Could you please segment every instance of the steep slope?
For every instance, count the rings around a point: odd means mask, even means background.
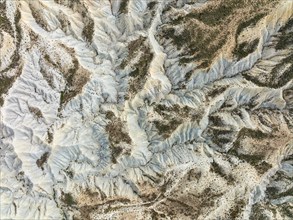
[[[293,215],[292,202],[292,186],[293,122],[292,113],[293,41],[293,2],[289,0],[209,0],[96,0],[50,0],[18,1],[0,0],[0,176],[0,219],[246,219],[291,219]]]

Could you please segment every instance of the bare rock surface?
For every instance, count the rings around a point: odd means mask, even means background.
[[[293,0],[81,0],[0,0],[0,219],[70,219],[74,220],[115,219],[262,219],[280,220],[293,219]]]

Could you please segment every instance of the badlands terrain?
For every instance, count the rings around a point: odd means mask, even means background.
[[[293,0],[0,0],[0,219],[57,220],[135,219],[278,220],[293,219],[293,17]]]

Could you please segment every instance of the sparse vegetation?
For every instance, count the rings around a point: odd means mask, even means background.
[[[55,3],[63,5],[68,7],[72,9],[77,9],[75,8],[81,5],[80,3],[80,0],[54,0]]]
[[[192,196],[190,195],[186,192],[183,194],[179,192],[181,194],[178,196],[169,196],[166,201],[166,202],[161,205],[164,205],[160,211],[162,211],[168,215],[172,218],[180,216],[188,216],[188,218],[193,219],[197,219],[200,214],[202,214],[202,210],[206,209],[213,206],[218,198],[223,194],[221,193],[216,193],[212,188],[207,186],[201,193],[195,193],[197,194],[192,193]]]
[[[161,115],[168,120],[169,119],[173,117],[179,119],[179,118],[183,119],[184,118],[188,118],[192,121],[197,120],[200,116],[201,112],[198,110],[196,109],[195,111],[194,109],[187,106],[181,107],[180,105],[176,104],[173,105],[169,107],[166,106],[161,104],[157,104],[159,105],[154,106],[154,111]]]
[[[264,208],[259,204],[256,204],[252,206],[252,213],[250,217],[250,220],[258,219],[261,220],[266,220],[267,218],[267,217],[264,212]]]
[[[111,156],[111,158],[113,163],[117,163],[117,162],[116,158],[123,152],[123,148],[122,148],[119,146],[115,146],[111,145],[112,158]]]
[[[221,0],[213,2],[207,3],[207,7],[197,8],[187,13],[177,13],[177,10],[171,10],[176,12],[174,18],[170,8],[176,8],[175,3],[172,6],[172,3],[167,5],[163,12],[166,18],[169,22],[162,27],[158,37],[169,39],[171,39],[176,48],[181,51],[180,64],[184,65],[185,63],[196,62],[199,68],[207,69],[219,54],[227,51],[223,51],[224,46],[229,43],[228,39],[234,37],[237,39],[237,35],[245,28],[256,24],[262,17],[266,15],[276,1],[266,0],[247,1],[245,0]],[[245,56],[245,54],[250,52],[256,46],[256,41],[244,45],[240,45],[240,49],[246,49],[241,52],[241,56]],[[242,17],[238,15],[242,13]]]
[[[293,178],[286,175],[284,171],[280,170],[279,169],[273,177],[273,180],[277,182],[280,181],[284,180],[289,181],[293,181]]]
[[[43,115],[40,109],[36,107],[28,106],[30,107],[28,107],[30,112],[37,118],[43,118]]]
[[[180,33],[176,33],[174,27],[164,28],[162,33],[167,39],[171,38],[175,46],[179,49],[183,47],[185,51],[180,59],[180,64],[183,64],[191,62],[194,60],[198,60],[198,68],[204,68],[208,67],[211,63],[213,58],[216,54],[219,49],[226,43],[226,38],[218,39],[221,34],[218,30],[213,30],[213,32],[206,32],[194,23],[191,21],[185,25],[188,26]]]
[[[239,24],[238,28],[237,26],[236,35],[236,39],[238,35],[246,28],[250,26],[255,26],[258,22],[260,20],[265,16],[266,16],[267,13],[262,13],[258,14],[251,18],[252,19],[245,20]]]
[[[263,133],[263,132],[259,130],[255,130],[247,128],[243,128],[239,131],[237,140],[240,141],[240,138],[247,137],[249,137],[255,139],[263,139],[271,137],[271,134]]]
[[[228,175],[224,172],[224,170],[219,164],[214,161],[211,164],[211,171],[215,172],[217,174],[223,178],[226,179],[226,180],[228,183],[229,184],[234,182],[235,181],[233,177],[234,176]]]
[[[211,140],[220,147],[226,144],[231,142],[231,137],[232,131],[228,130],[224,130],[215,128],[211,129],[210,130],[211,134],[208,136],[211,136]]]
[[[21,18],[21,14],[18,8],[15,13],[15,17],[16,33],[16,38],[17,42],[16,40],[17,47],[18,49],[21,39],[21,28],[19,23]],[[19,56],[18,53],[15,55]]]
[[[45,20],[43,19],[42,15],[42,11],[38,10],[37,8],[33,7],[33,4],[30,4],[31,12],[33,17],[38,25],[42,28],[47,31],[49,31],[48,27],[47,29],[47,24]]]
[[[220,127],[224,125],[220,116],[216,115],[209,115],[209,121],[212,123],[210,124],[214,126],[218,126]]]
[[[73,98],[80,93],[83,87],[88,81],[89,73],[81,67],[80,67],[78,62],[77,59],[74,59],[72,68],[69,69],[64,75],[64,77],[66,81],[66,86],[65,90],[60,93],[60,107],[59,112],[61,108],[61,107],[67,103]]]
[[[197,111],[187,106],[182,107],[176,104],[173,105],[169,107],[166,106],[161,104],[157,104],[159,105],[154,106],[154,111],[156,112],[164,118],[161,120],[156,120],[153,122],[158,131],[159,134],[163,136],[163,138],[168,138],[171,134],[179,125],[183,123],[184,119],[188,119],[192,121],[196,121],[199,120],[201,112],[199,110]]]
[[[293,217],[293,208],[289,205],[285,204],[287,205],[282,206],[281,209],[281,213],[285,216],[290,218],[287,219],[292,219]]]
[[[181,120],[173,119],[172,119],[167,122],[161,121],[154,121],[154,123],[157,129],[159,134],[163,136],[163,138],[168,138],[172,133],[182,122]]]
[[[268,170],[272,168],[272,165],[267,162],[263,160],[262,161],[257,163],[255,166],[257,170],[260,174],[263,174],[268,171]],[[250,161],[248,160],[247,160],[248,162]]]
[[[293,188],[289,188],[289,189],[283,192],[278,192],[280,191],[275,188],[270,188],[271,195],[270,197],[271,199],[275,199],[287,196],[293,195]]]
[[[105,115],[106,119],[111,120],[115,118],[115,114],[111,111],[107,111]]]
[[[65,170],[64,171],[69,178],[72,179],[74,175],[74,172],[73,171],[69,169],[69,167]]]
[[[8,33],[12,36],[13,36],[13,30],[11,26],[11,24],[7,17],[6,16],[6,6],[5,2],[0,2],[0,30],[2,30]]]
[[[238,215],[240,215],[244,208],[246,204],[245,200],[239,200],[241,201],[236,201],[234,207],[231,208],[229,212],[229,216],[230,218],[228,219],[237,219],[237,217],[241,217]]]
[[[279,191],[278,188],[274,187],[267,187],[266,189],[266,193],[269,199],[270,198],[271,199],[272,198],[276,198]]]
[[[120,209],[122,207],[118,206],[113,206],[109,205],[105,210],[104,212],[107,213],[115,211]]]
[[[83,29],[82,34],[85,39],[90,42],[92,42],[93,37],[94,33],[94,23],[93,19],[89,18],[86,20],[88,20],[85,25]]]
[[[272,137],[272,134],[270,134],[264,133],[259,130],[254,130],[246,128],[242,128],[239,132],[236,140],[234,141],[233,146],[229,151],[228,153],[229,153],[238,157],[238,158],[247,162],[256,168],[259,173],[262,174],[264,173],[272,167],[272,165],[266,162],[265,159],[265,155],[263,154],[249,154],[241,153],[237,150],[242,146],[242,140],[247,137],[252,139],[259,140],[267,139]]]
[[[119,11],[117,12],[124,14],[126,14],[128,11],[128,6],[129,0],[121,0],[120,3]]]
[[[11,59],[10,65],[0,72],[0,82],[1,80],[0,87],[0,105],[1,107],[4,103],[3,95],[8,92],[9,89],[15,81],[17,77],[21,74],[21,67],[19,67],[16,75],[12,77],[9,77],[4,74],[10,69],[16,68],[19,64],[19,55],[18,50],[20,42],[21,36],[21,30],[19,24],[18,24],[21,17],[20,11],[17,9],[15,13],[15,17],[16,35],[16,50],[12,56]],[[0,30],[3,30],[7,32],[12,36],[14,36],[13,31],[13,29],[10,22],[5,15],[6,13],[6,7],[5,3],[0,3]]]
[[[207,97],[213,98],[218,95],[222,94],[227,88],[227,86],[217,86],[211,90],[207,93]]]
[[[243,75],[246,79],[256,84],[256,85],[264,87],[279,88],[283,86],[290,81],[293,77],[293,53],[290,53],[287,57],[283,59],[276,65],[274,67],[269,73],[264,73],[256,75],[252,75],[250,71],[244,72]],[[293,46],[293,33],[292,29],[293,25],[293,19],[290,19],[281,29],[280,27],[279,33],[275,36],[277,40],[275,47],[278,50],[287,49]]]
[[[154,1],[153,2],[149,2],[147,6],[148,10],[153,10],[157,3]]]
[[[153,209],[150,210],[151,214],[151,219],[156,220],[162,219],[166,219],[167,217],[165,214],[161,213],[159,213]]]
[[[60,106],[61,106],[67,103],[78,94],[78,93],[73,90],[66,89],[66,90],[61,92],[60,95]]]
[[[272,167],[271,165],[264,161],[263,162],[264,157],[263,155],[259,155],[245,154],[239,154],[237,153],[238,158],[247,162],[256,168],[259,172],[261,174],[265,173],[266,171]],[[233,151],[230,152],[233,153]]]
[[[129,75],[131,78],[129,83],[129,87],[128,92],[129,96],[132,96],[132,94],[136,94],[138,91],[142,89],[145,83],[147,78],[146,77],[150,63],[153,58],[153,55],[148,47],[143,46],[142,48],[142,52],[139,60],[137,64],[135,64],[134,69]]]
[[[288,30],[292,29],[293,25],[293,18],[291,18],[286,24],[286,25],[282,27],[279,31],[280,34],[278,44],[277,42],[276,49],[278,50],[285,49],[289,48],[288,47],[293,45],[293,31],[288,32]]]
[[[140,36],[139,38],[130,42],[129,43],[127,49],[128,47],[128,56],[124,59],[120,65],[120,68],[124,69],[129,61],[135,57],[138,53],[140,50],[140,49],[144,47],[144,43],[146,39],[145,37]]]
[[[83,91],[85,95],[80,97],[80,106],[76,106],[74,102],[64,110],[64,118],[58,121],[54,115],[46,121],[48,131],[43,125],[41,136],[33,141],[46,146],[53,142],[53,131],[55,134],[54,145],[62,144],[57,133],[64,131],[71,136],[79,133],[72,123],[75,119],[91,129],[93,124],[98,123],[98,132],[102,135],[103,149],[95,149],[91,150],[91,146],[80,146],[80,155],[63,155],[67,161],[59,173],[64,179],[57,178],[51,195],[50,191],[37,194],[50,199],[62,211],[54,213],[49,212],[41,204],[35,214],[41,216],[56,216],[64,214],[64,218],[82,219],[101,218],[118,218],[133,219],[142,213],[142,218],[163,219],[190,219],[207,218],[216,213],[219,219],[240,219],[244,208],[252,208],[252,219],[266,219],[265,204],[280,196],[293,195],[293,189],[283,188],[282,184],[268,183],[267,194],[258,201],[261,205],[256,208],[254,202],[245,207],[248,197],[254,199],[252,193],[256,185],[263,182],[262,174],[272,167],[270,163],[277,159],[281,149],[277,146],[287,146],[288,141],[279,140],[283,137],[290,139],[289,129],[281,122],[277,125],[279,134],[270,133],[244,128],[236,135],[237,129],[249,120],[250,127],[269,128],[273,126],[275,118],[261,113],[255,113],[255,108],[245,111],[242,104],[249,99],[242,93],[258,94],[253,102],[260,109],[266,105],[259,104],[266,98],[273,103],[275,97],[266,96],[266,90],[254,88],[238,75],[232,78],[226,74],[220,74],[218,82],[216,74],[201,75],[205,71],[197,70],[189,63],[196,62],[198,68],[209,68],[226,49],[240,59],[254,51],[260,39],[239,43],[234,50],[228,44],[234,45],[234,34],[238,35],[247,27],[255,25],[266,13],[259,14],[247,20],[255,10],[245,10],[240,20],[236,15],[242,12],[242,7],[259,0],[252,1],[242,0],[219,0],[209,1],[201,7],[198,0],[175,1],[172,0],[158,6],[175,2],[179,8],[171,8],[169,15],[174,12],[174,17],[170,16],[168,25],[164,21],[157,27],[163,31],[157,39],[167,57],[163,67],[172,85],[172,90],[168,96],[151,99],[148,92],[142,91],[142,99],[124,104],[121,96],[127,88],[130,99],[144,87],[153,55],[148,40],[152,38],[140,37],[128,44],[129,56],[117,67],[125,50],[122,45],[130,35],[117,32],[125,26],[123,15],[119,16],[122,20],[115,22],[118,40],[115,50],[119,59],[107,60],[102,53],[93,59],[95,63],[101,60],[107,70],[111,68],[117,75],[109,73],[101,84],[117,83],[117,104],[107,101],[107,87],[97,85],[96,91],[103,99],[92,117],[88,117],[86,109],[93,93],[89,87]],[[86,51],[83,58],[80,49],[76,57],[74,50],[65,55],[66,51],[59,47],[59,40],[47,40],[40,36],[37,44],[27,41],[31,35],[28,21],[21,26],[17,24],[16,29],[19,40],[24,36],[19,53],[22,59],[15,55],[16,65],[23,63],[33,70],[39,71],[39,63],[52,76],[55,88],[49,90],[44,81],[32,82],[33,77],[25,76],[20,78],[27,81],[18,87],[28,92],[27,86],[34,87],[39,99],[42,95],[47,104],[56,99],[56,93],[64,88],[60,95],[60,108],[81,92],[89,77],[87,70],[82,68],[83,60],[90,62],[90,56]],[[140,155],[133,151],[132,141],[125,120],[129,106],[138,117],[138,124],[144,129],[150,144],[144,158],[144,152]],[[283,85],[293,78],[293,67],[283,71],[293,60],[292,55],[274,68],[271,73],[273,87]],[[83,9],[82,14],[85,25],[82,33],[83,43],[77,46],[87,45],[89,50],[94,51],[99,45],[92,43],[94,32],[94,22]],[[15,177],[24,193],[29,193],[33,186],[29,173],[16,175],[22,168],[15,169]],[[67,20],[63,20],[67,31],[65,39],[61,41],[69,45],[80,40],[80,29],[68,26]],[[44,175],[49,163],[50,152],[45,152],[33,160],[39,172]],[[228,73],[238,68],[231,56],[212,70]],[[15,80],[16,76],[9,78],[0,72],[0,95],[5,94]],[[118,6],[110,0],[101,3],[101,7],[106,7],[99,13],[112,18]],[[12,107],[17,105],[17,97],[11,96],[5,104],[8,108],[3,109],[5,126],[16,114],[5,114]],[[4,150],[13,148],[13,131],[5,128],[8,132],[3,136]],[[51,115],[36,107],[27,106],[36,119]],[[140,34],[146,35],[151,33],[148,28],[137,26],[134,21],[133,32],[130,37]],[[79,15],[62,6],[65,17],[72,15],[78,26],[82,28]],[[76,9],[83,1],[79,0],[54,0]],[[280,213],[292,217],[292,207],[286,204],[281,206]],[[119,14],[128,13],[128,0],[121,0]],[[160,14],[161,8],[155,11],[157,3],[151,0],[147,4],[148,9]],[[283,38],[277,47],[281,49],[292,43],[291,39]],[[249,170],[255,179],[248,183],[241,181]],[[278,100],[274,103],[283,105],[281,91],[275,91]],[[218,101],[213,98],[224,92],[230,97]],[[82,114],[82,118],[69,115],[74,109]],[[282,107],[276,120],[282,117],[288,109]],[[154,18],[145,12],[139,23],[143,25],[145,17]],[[279,137],[274,143],[270,143],[270,137]],[[237,115],[229,116],[232,106]],[[172,136],[173,132],[182,129],[182,133]],[[87,7],[92,7],[91,1],[84,1]],[[227,153],[228,143],[233,145],[232,149]],[[191,78],[191,74],[197,82],[185,81]],[[178,81],[187,87],[182,91]],[[215,104],[224,103],[218,111]],[[183,76],[174,76],[178,69]],[[274,178],[269,174],[266,181],[270,181]],[[250,78],[249,73],[243,73],[243,77]],[[103,162],[94,161],[97,155]],[[77,184],[72,192],[68,191],[73,185]],[[15,202],[12,207],[16,211],[18,207]],[[175,138],[171,140],[162,140],[171,136]],[[42,91],[38,89],[40,85],[45,85]],[[131,152],[131,158],[126,156],[127,152]],[[0,27],[3,20],[0,12]],[[52,16],[56,24],[58,17]],[[233,88],[226,91],[230,83]],[[196,83],[205,84],[199,88]],[[26,59],[31,53],[34,57]],[[60,189],[64,190],[59,198]],[[196,121],[204,117],[199,124]],[[0,98],[0,106],[4,102]],[[39,4],[40,8],[47,6]],[[176,57],[179,50],[181,55]],[[108,164],[111,156],[112,163]],[[257,172],[248,163],[255,167]],[[24,111],[28,112],[26,105]]]
[[[189,18],[195,18],[205,23],[206,24],[211,26],[218,25],[225,20],[226,20],[227,17],[232,15],[234,10],[238,8],[242,3],[243,5],[243,0],[227,0],[225,1],[221,1],[221,3],[216,6],[212,5],[211,5],[204,10],[196,13],[191,13],[186,16]]]
[[[129,81],[128,94],[126,94],[125,99],[129,99],[130,98],[140,90],[142,89],[146,81],[146,77],[150,63],[153,57],[153,55],[151,52],[149,47],[145,45],[145,42],[146,38],[141,36],[137,39],[132,41],[128,44],[128,55],[122,62],[119,67],[119,68],[124,69],[128,64],[128,62],[137,56],[139,56],[139,58],[138,62],[137,62],[131,66],[132,70],[129,74],[130,78]]]
[[[112,162],[115,163],[117,162],[116,159],[123,151],[123,148],[118,145],[122,142],[129,144],[131,143],[131,139],[128,134],[129,133],[125,132],[125,127],[122,121],[114,115],[111,111],[107,111],[106,113],[106,117],[108,120],[112,120],[107,124],[106,129],[106,131],[108,135],[111,149],[112,155]]]
[[[248,71],[244,73],[243,74],[244,78],[260,86],[267,87],[275,88],[279,88],[283,86],[293,78],[293,61],[292,63],[293,57],[293,53],[291,53],[288,57],[284,58],[279,64],[275,65],[275,66],[269,74],[268,79],[264,80],[263,80],[258,76],[252,76],[250,72]],[[289,68],[284,68],[290,64]]]
[[[127,133],[124,130],[124,125],[120,119],[115,117],[116,116],[112,116],[111,119],[112,121],[108,123],[106,127],[106,131],[109,135],[109,141],[113,144],[115,145],[121,143],[119,142],[124,142],[130,144],[131,142],[131,140]]]
[[[49,152],[45,152],[36,162],[37,166],[43,170],[44,170],[43,164],[44,165],[46,163],[49,156]]]
[[[249,42],[244,42],[240,44],[238,44],[236,48],[235,48],[233,52],[234,54],[237,58],[239,60],[245,57],[256,50],[257,46],[259,42],[259,39],[254,39],[253,41]]]
[[[8,78],[10,77],[1,77],[0,90],[0,106],[2,106],[4,102],[4,100],[2,96],[6,93],[13,83],[14,81],[14,77]]]
[[[66,204],[66,205],[71,207],[72,206],[76,204],[76,203],[71,193],[62,193],[62,199],[61,197],[62,202]]]
[[[163,119],[158,120],[154,120],[153,123],[155,126],[158,132],[158,134],[162,135],[163,138],[168,138],[176,129],[176,128],[187,120],[190,121],[197,122],[201,119],[202,115],[203,114],[202,109],[194,109],[188,106],[184,106],[184,107],[177,104],[173,104],[173,105],[168,107],[162,104],[158,104],[154,106],[154,111],[158,113],[162,118]]]
[[[95,206],[84,206],[80,207],[80,214],[79,216],[75,215],[74,218],[74,220],[85,220],[90,219],[90,215],[92,211],[96,210],[99,207]]]
[[[122,199],[116,198],[118,199],[109,199],[103,202],[99,202],[98,201],[96,205],[86,205],[79,207],[80,213],[80,215],[79,216],[75,216],[76,219],[79,219],[79,217],[82,219],[87,220],[85,219],[90,219],[90,216],[91,212],[99,210],[103,213],[108,213],[112,211],[118,210],[122,207],[121,206],[120,204],[122,203],[126,204],[130,202],[130,200],[126,199]],[[102,201],[104,200],[103,198]],[[90,193],[92,193],[91,191]]]
[[[196,171],[195,169],[192,169],[188,171],[186,175],[187,175],[187,180],[190,181],[199,180],[201,178],[202,174],[200,171]]]
[[[278,88],[283,86],[290,81],[293,77],[293,52],[290,56],[282,60],[282,63],[277,65],[273,68],[272,73],[271,86],[275,88]],[[287,65],[290,64],[290,67],[283,72],[282,72],[282,68],[286,65]],[[280,72],[283,73],[280,76]],[[293,32],[292,33],[293,35]]]

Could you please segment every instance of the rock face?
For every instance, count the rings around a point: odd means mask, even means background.
[[[293,0],[96,0],[26,0],[20,1],[0,0],[0,202],[0,219],[72,219],[76,220],[105,219],[288,219],[293,219],[293,6]]]

